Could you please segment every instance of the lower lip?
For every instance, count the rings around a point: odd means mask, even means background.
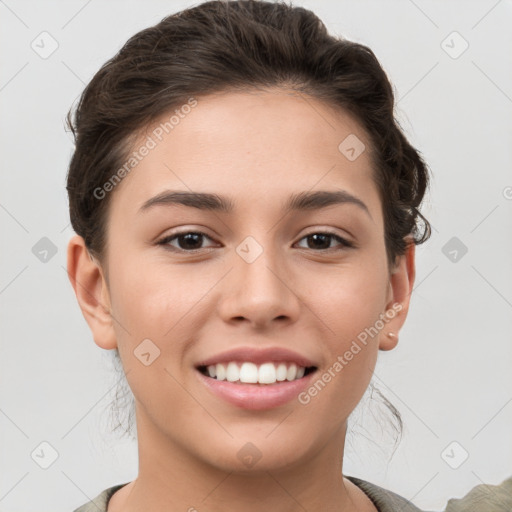
[[[292,381],[288,381],[278,382],[274,384],[258,384],[236,383],[225,381],[221,381],[206,376],[196,369],[196,372],[199,378],[207,387],[212,392],[233,405],[244,409],[255,410],[261,410],[274,408],[287,403],[297,397],[301,391],[309,385],[312,378],[316,373],[316,370],[302,378]]]

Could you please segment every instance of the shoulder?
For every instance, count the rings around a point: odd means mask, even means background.
[[[108,502],[114,493],[121,488],[128,484],[128,482],[116,485],[108,488],[103,491],[97,496],[92,500],[89,501],[73,511],[74,512],[107,512],[107,508]]]
[[[476,486],[469,491],[464,497],[459,499],[453,498],[448,500],[445,512],[508,512],[512,511],[512,476],[498,485],[482,484]],[[422,511],[407,499],[374,484],[354,477],[344,476],[366,493],[380,512],[395,512],[398,510],[401,512],[428,512]]]
[[[380,512],[395,512],[399,510],[401,512],[424,512],[407,499],[399,495],[370,482],[354,477],[345,475],[345,477],[361,489],[370,499],[378,510]]]
[[[480,484],[471,489],[463,498],[457,499],[453,498],[448,501],[445,512],[478,512],[482,511],[489,512],[510,512],[512,509],[512,476],[498,485]]]

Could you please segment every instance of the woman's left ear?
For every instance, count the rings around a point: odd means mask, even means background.
[[[379,349],[385,351],[394,349],[398,342],[399,332],[404,323],[408,313],[410,300],[415,278],[415,245],[412,237],[406,238],[407,246],[404,254],[398,257],[394,267],[391,272],[389,280],[388,300],[386,307],[386,315],[387,321],[379,336]]]

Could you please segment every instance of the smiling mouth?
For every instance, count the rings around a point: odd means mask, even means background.
[[[205,376],[220,381],[225,381],[237,384],[250,384],[267,385],[278,384],[298,380],[316,371],[317,367],[313,366],[305,367],[299,366],[293,363],[278,362],[280,363],[268,362],[260,365],[250,362],[237,362],[233,361],[228,363],[220,363],[213,365],[196,367],[198,371]]]

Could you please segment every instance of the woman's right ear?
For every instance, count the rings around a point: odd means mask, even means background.
[[[95,343],[100,347],[107,350],[116,348],[117,344],[111,312],[109,292],[102,267],[90,254],[81,235],[75,235],[69,240],[67,252],[67,272],[83,315],[92,332]]]

